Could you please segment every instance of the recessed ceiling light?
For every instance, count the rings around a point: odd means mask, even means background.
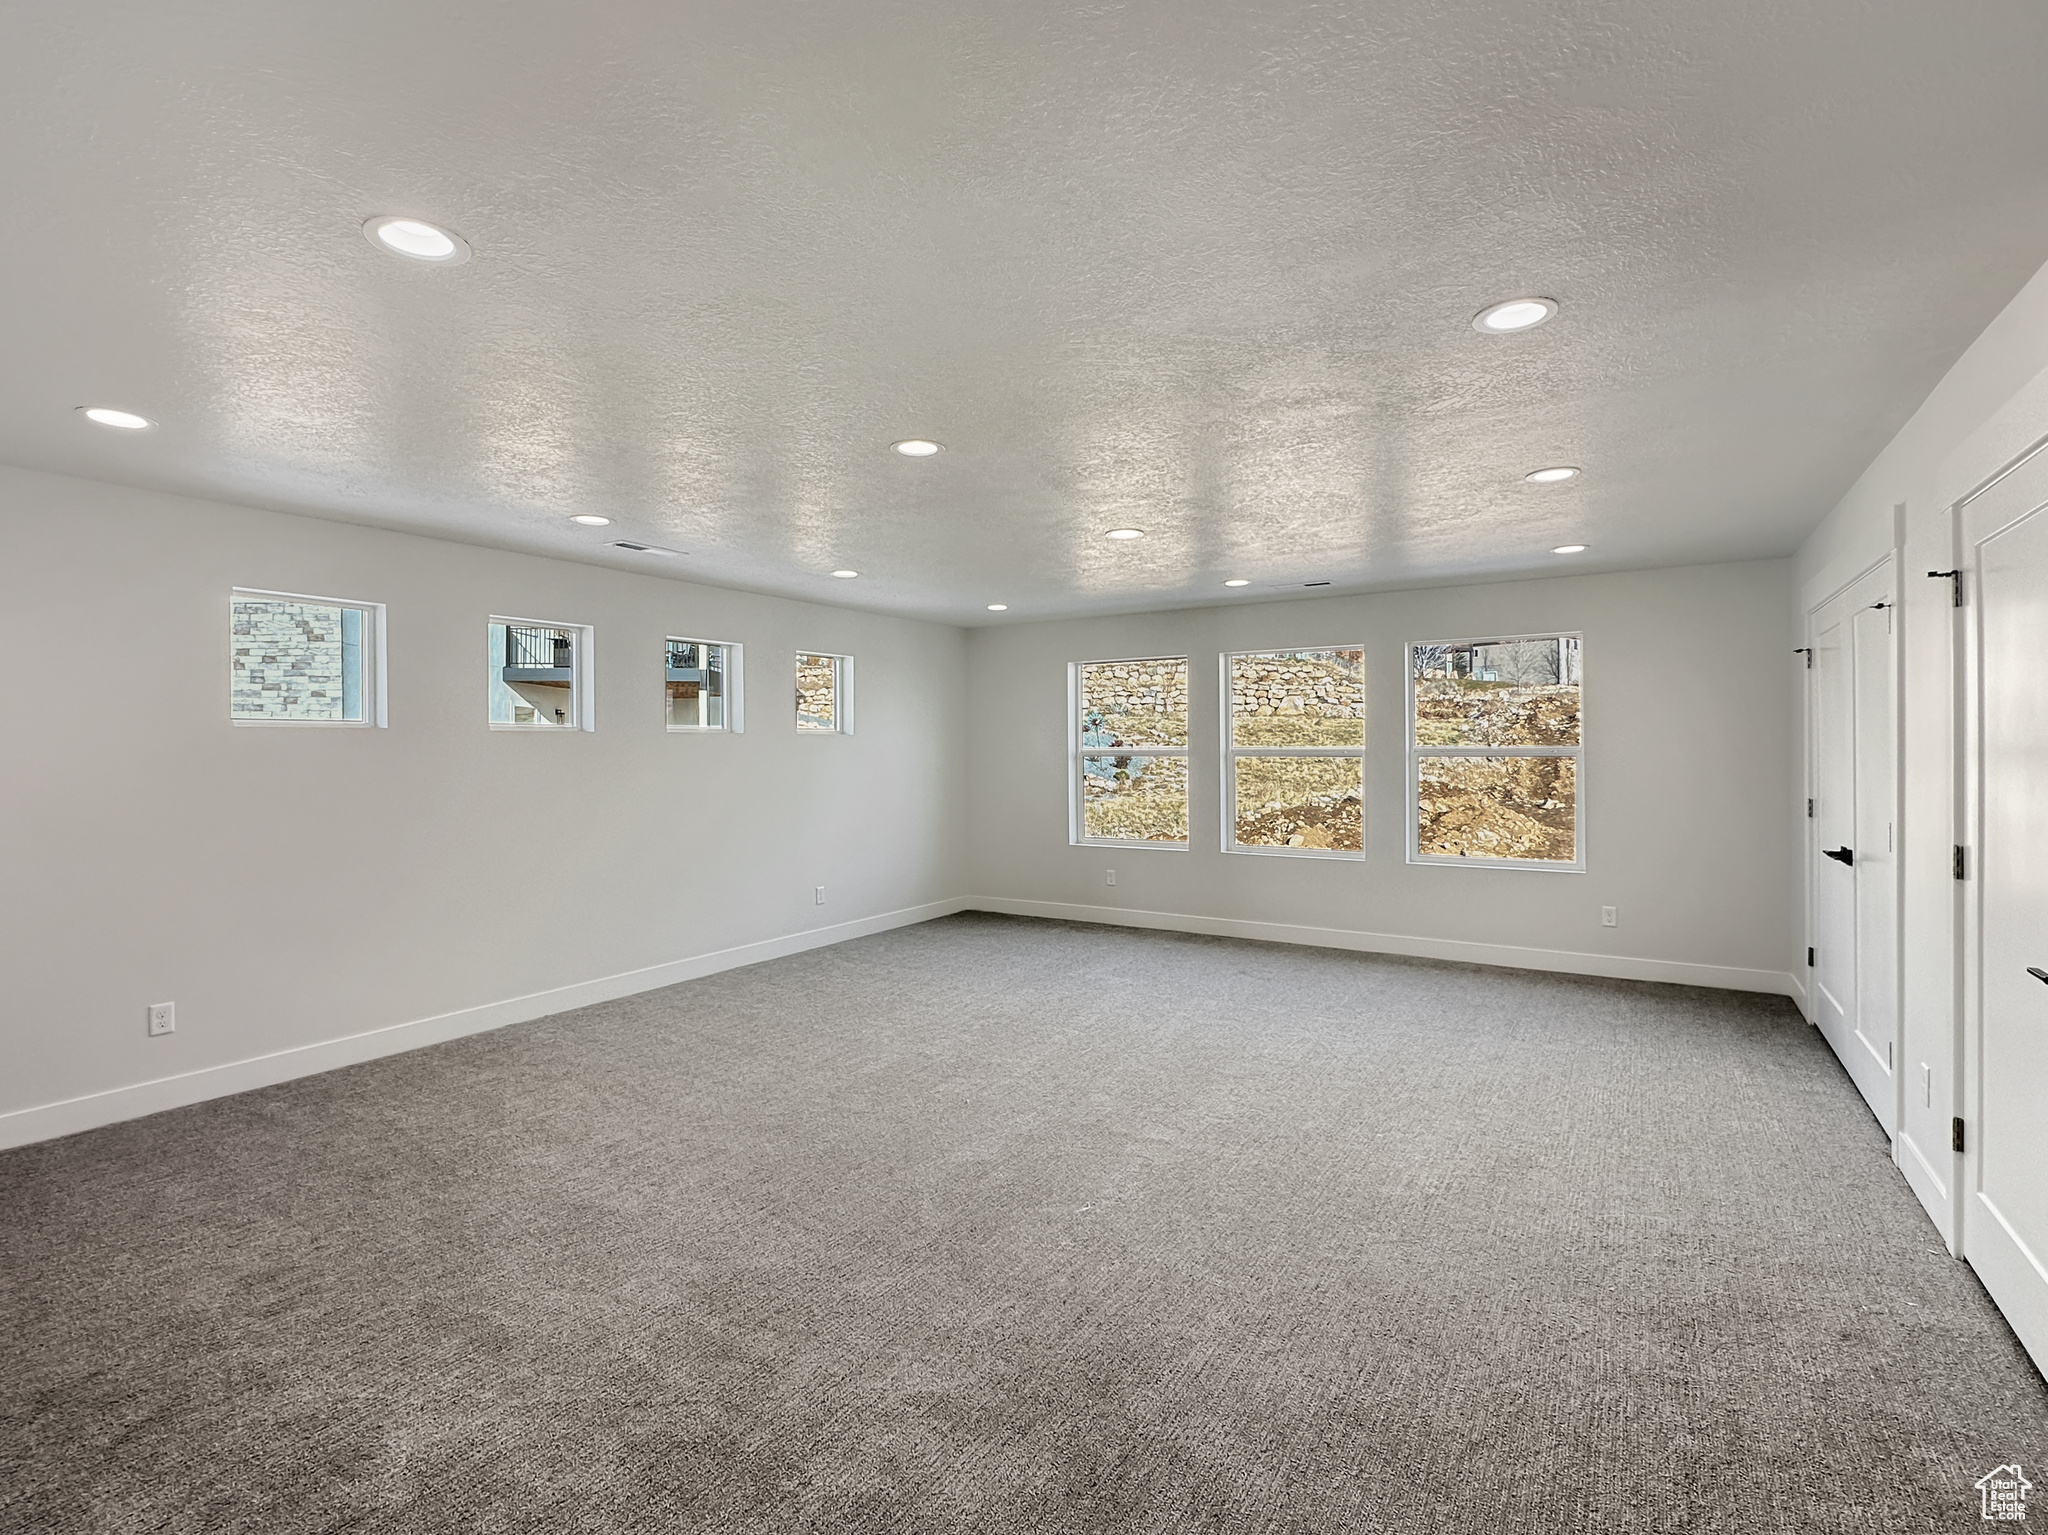
[[[915,458],[931,457],[942,451],[942,445],[934,441],[923,439],[904,439],[892,444],[893,451],[903,456]]]
[[[1224,586],[1230,588],[1238,588],[1248,586],[1250,583],[1248,579],[1242,578],[1233,578],[1223,582]]]
[[[133,413],[105,407],[79,407],[83,414],[90,420],[101,425],[128,430],[139,430],[149,428],[155,424],[149,419]]]
[[[1474,328],[1486,334],[1504,334],[1525,331],[1546,322],[1559,311],[1556,301],[1546,298],[1524,298],[1498,302],[1481,311],[1473,320]]]
[[[379,248],[393,254],[428,264],[457,265],[469,260],[472,253],[470,246],[458,235],[420,220],[397,216],[377,216],[366,221],[363,227],[366,237]]]
[[[606,526],[610,525],[610,519],[601,515],[589,514],[573,515],[569,520],[575,523],[587,526]]]
[[[1104,536],[1112,540],[1125,541],[1141,539],[1146,535],[1142,530],[1127,528],[1120,528],[1107,531]]]
[[[1570,555],[1585,552],[1589,546],[1581,544],[1568,544],[1554,547],[1551,552],[1558,555]]]
[[[848,569],[841,569],[830,572],[834,578],[849,579],[855,578],[860,574],[856,571]]]
[[[1000,612],[1007,611],[1007,604],[997,603],[987,604],[987,610],[993,612]]]
[[[1549,484],[1558,483],[1575,478],[1581,471],[1575,466],[1556,466],[1540,469],[1526,474],[1524,478],[1527,482],[1537,484]]]

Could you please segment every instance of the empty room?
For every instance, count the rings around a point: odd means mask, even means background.
[[[1682,4],[1675,0],[1018,4],[916,0],[17,3],[1,14],[0,590],[11,700],[0,777],[0,1535],[703,1531],[726,1535],[1962,1531],[2048,1512],[2048,29],[2041,0]]]

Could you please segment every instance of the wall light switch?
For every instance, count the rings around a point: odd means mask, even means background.
[[[1617,926],[1617,908],[1612,905],[1601,906],[1601,922],[1603,926],[1610,927]]]
[[[826,887],[822,885],[814,887],[814,904],[822,906],[826,900]]]
[[[147,1012],[148,1034],[152,1036],[166,1035],[175,1032],[175,1004],[170,1002],[149,1005]]]
[[[1116,884],[1116,872],[1113,868],[1106,870],[1106,882],[1107,886],[1114,887]]]

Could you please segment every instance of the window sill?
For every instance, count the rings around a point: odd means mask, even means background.
[[[1566,874],[1582,874],[1587,872],[1584,862],[1563,863],[1554,861],[1525,859],[1462,858],[1410,854],[1405,858],[1408,865],[1418,867],[1511,870],[1519,870]]]
[[[1224,848],[1225,853],[1265,857],[1308,858],[1353,862],[1363,861],[1366,856],[1365,850],[1322,849],[1303,847],[1265,846],[1248,846],[1232,844]]]

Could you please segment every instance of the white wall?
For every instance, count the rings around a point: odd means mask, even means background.
[[[1781,991],[1804,981],[1793,969],[1792,692],[1788,563],[1772,561],[1209,608],[974,630],[968,640],[974,903],[999,909],[1151,924],[1619,975]],[[1575,630],[1584,633],[1587,873],[1409,866],[1405,861],[1402,646],[1406,641]],[[1222,853],[1217,683],[1219,655],[1230,650],[1363,642],[1368,664],[1367,858],[1353,861]],[[1193,755],[1191,850],[1069,846],[1066,754],[1069,662],[1182,653],[1191,655]],[[1620,925],[1602,928],[1599,907],[1617,905]]]
[[[1956,619],[1946,582],[1927,579],[1923,572],[1956,566],[1950,506],[2048,433],[2048,268],[2042,269],[1980,336],[1802,547],[1795,560],[1795,622],[1803,624],[1806,608],[1900,544],[1903,675],[1903,1060],[1911,1083],[1923,1061],[1935,1072],[1932,1105],[1910,1090],[1895,1153],[1900,1166],[1953,1247],[1959,1236],[1953,1191],[1958,1160],[1949,1150],[1951,1117],[1960,1114],[1957,919],[1958,886],[1951,873],[1951,848],[1964,840],[1954,810]],[[1804,868],[1795,874],[1803,898]]]
[[[37,1138],[553,1010],[939,910],[964,893],[964,636],[960,630],[333,523],[0,468],[0,565],[12,712],[0,740],[0,949],[0,1145]],[[229,590],[237,585],[387,603],[389,616],[389,729],[239,728],[228,723]],[[595,625],[595,733],[495,733],[485,726],[485,622],[492,613]],[[670,633],[743,642],[748,690],[744,735],[669,735],[663,725],[663,639]],[[799,647],[853,655],[853,736],[797,736],[792,659]],[[144,1006],[175,1000],[177,1034],[146,1038]]]

